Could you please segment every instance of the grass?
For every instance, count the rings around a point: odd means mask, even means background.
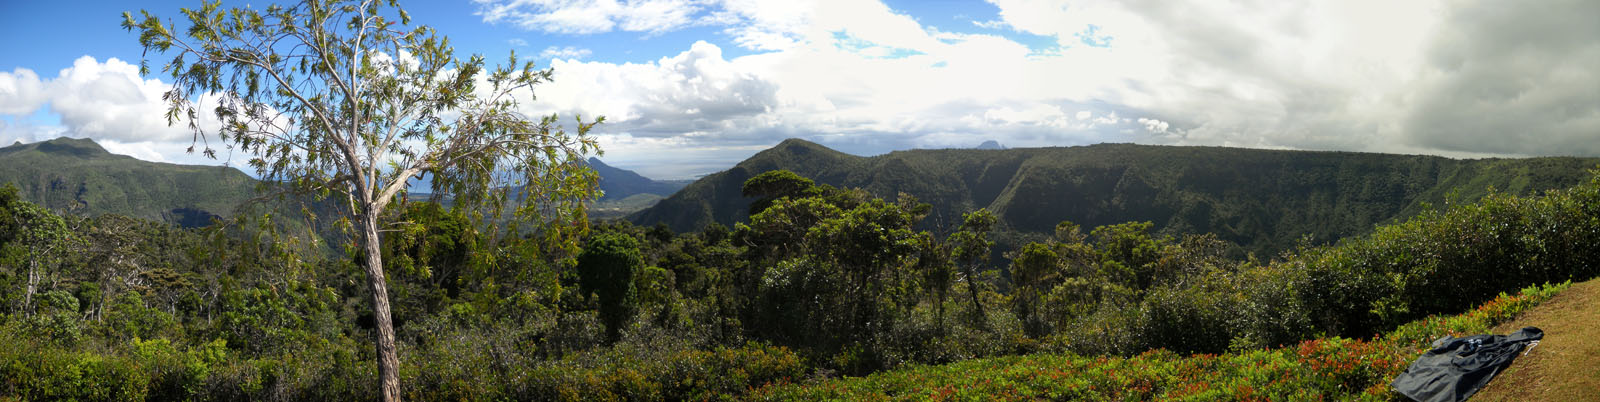
[[[1549,302],[1493,329],[1493,333],[1507,333],[1526,326],[1539,327],[1547,333],[1539,345],[1518,360],[1504,373],[1474,397],[1474,401],[1563,401],[1591,399],[1600,396],[1600,377],[1595,376],[1590,368],[1600,367],[1600,345],[1592,341],[1600,334],[1600,281],[1589,281],[1574,286]]]

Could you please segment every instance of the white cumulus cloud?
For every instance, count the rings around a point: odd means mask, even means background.
[[[773,109],[777,102],[775,84],[725,59],[717,46],[704,42],[697,42],[684,52],[652,62],[618,64],[557,59],[551,64],[556,73],[554,82],[535,89],[539,101],[522,105],[531,113],[542,114],[557,112],[568,114],[580,113],[589,117],[604,115],[609,120],[603,129],[608,132],[625,132],[634,137],[644,138],[716,134],[725,138],[738,138],[739,132],[763,124],[756,117]]]
[[[472,0],[477,6],[476,14],[485,22],[495,24],[505,23],[525,30],[564,34],[595,34],[619,31],[644,33],[652,35],[698,26],[721,27],[723,33],[741,47],[758,50],[779,50],[795,47],[803,42],[803,31],[809,27],[819,3],[812,0],[778,1],[758,0]]]
[[[608,32],[615,30],[635,32],[660,33],[678,29],[696,22],[694,17],[701,7],[698,1],[685,0],[473,0],[480,7],[477,13],[486,22],[494,23],[507,22],[522,29],[565,34],[588,34]]]
[[[160,97],[171,87],[157,79],[145,80],[137,74],[137,66],[112,58],[103,63],[90,56],[83,56],[73,62],[73,66],[60,70],[54,78],[42,79],[31,70],[19,68],[10,73],[0,73],[0,115],[22,117],[45,106],[58,116],[69,133],[80,136],[126,140],[170,140],[184,136],[188,130],[168,126],[165,116],[166,106]]]
[[[139,76],[137,66],[111,57],[102,64],[92,57],[84,56],[74,61],[73,66],[62,70],[48,84],[51,110],[59,114],[62,122],[73,134],[100,139],[113,139],[121,141],[171,141],[190,138],[192,133],[181,123],[175,127],[169,125],[165,115],[167,108],[161,97],[171,86],[155,79],[146,80]]]
[[[0,72],[0,115],[28,115],[45,103],[47,94],[43,84],[35,72],[24,68],[17,68],[10,72]]]
[[[1035,104],[1025,109],[1019,110],[1008,107],[990,109],[984,113],[984,117],[987,121],[999,124],[1022,124],[1041,125],[1064,126],[1067,122],[1067,117],[1059,107],[1043,104]]]
[[[580,59],[585,58],[591,55],[592,51],[588,49],[569,46],[561,47],[551,46],[544,49],[538,57],[546,59],[556,58],[571,59]]]
[[[130,155],[146,160],[214,164],[219,163],[186,151],[194,137],[185,120],[169,126],[166,116],[167,106],[161,97],[171,86],[157,79],[145,79],[139,76],[137,66],[112,57],[102,62],[89,55],[73,60],[73,66],[59,70],[54,77],[45,78],[28,69],[18,68],[9,73],[0,73],[0,140],[8,144],[13,141],[32,142],[64,136],[95,139],[112,152]],[[208,112],[209,96],[199,100],[199,125],[214,130],[217,120]],[[47,107],[51,115],[59,119],[59,124],[37,122],[30,115]]]

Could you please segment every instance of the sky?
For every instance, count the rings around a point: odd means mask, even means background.
[[[914,148],[970,148],[990,139],[1009,147],[1075,146],[1107,142],[1426,154],[1455,157],[1600,156],[1600,0],[1410,0],[1177,1],[1131,0],[521,0],[401,1],[414,20],[450,37],[459,55],[482,54],[493,62],[514,51],[554,70],[554,81],[535,88],[536,100],[519,106],[529,115],[606,116],[607,122],[595,130],[607,163],[659,179],[684,179],[720,171],[787,138],[802,138],[860,156]],[[122,11],[146,10],[166,18],[199,1],[145,0],[141,1],[0,1],[0,143],[33,142],[62,136],[94,138],[111,151],[153,161],[214,164],[243,162],[222,152],[215,161],[188,152],[193,133],[166,123],[161,95],[172,81],[158,70],[140,77],[136,65],[146,56],[135,36],[119,27]]]

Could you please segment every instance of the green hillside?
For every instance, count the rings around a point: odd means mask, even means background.
[[[1090,228],[1130,221],[1150,221],[1162,233],[1211,233],[1261,255],[1275,254],[1308,236],[1318,244],[1368,231],[1373,225],[1415,215],[1430,205],[1469,202],[1485,196],[1491,188],[1518,196],[1575,185],[1587,177],[1585,171],[1600,162],[1591,158],[1551,158],[1462,160],[1431,156],[1117,144],[1065,147],[992,150],[958,149],[899,151],[871,157],[851,156],[807,141],[790,139],[729,169],[703,178],[653,207],[629,216],[639,225],[667,224],[675,231],[696,231],[713,222],[729,225],[746,220],[749,200],[739,194],[744,180],[769,170],[786,169],[825,184],[863,189],[888,198],[904,191],[934,206],[924,225],[941,232],[957,225],[963,212],[986,207],[1000,218],[1001,230],[1028,233],[1048,233],[1062,220]]]
[[[229,216],[236,206],[253,196],[256,180],[231,167],[184,165],[143,161],[128,156],[111,154],[90,139],[63,138],[28,144],[20,143],[0,149],[0,183],[10,183],[16,186],[22,199],[56,210],[81,215],[115,214],[174,223],[190,227],[208,224],[211,216]]]
[[[648,178],[629,170],[613,167],[604,163],[597,158],[590,157],[587,161],[588,165],[595,170],[600,179],[599,186],[604,194],[599,201],[620,201],[640,194],[652,194],[662,197],[668,196],[690,183],[683,181],[659,181]]]
[[[599,220],[625,218],[629,214],[645,209],[666,198],[662,195],[651,193],[640,193],[631,195],[625,198],[603,197],[603,199],[594,203],[589,206],[588,214],[590,218]]]

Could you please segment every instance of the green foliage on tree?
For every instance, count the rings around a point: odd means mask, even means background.
[[[952,257],[961,268],[971,304],[973,313],[971,319],[975,326],[982,328],[988,328],[988,317],[980,300],[979,295],[981,285],[978,273],[981,267],[987,263],[990,255],[990,249],[995,243],[988,238],[989,233],[993,230],[998,218],[983,208],[963,215],[963,222],[956,232],[951,234],[948,241],[952,248]]]
[[[586,133],[595,123],[577,122],[576,134],[565,133],[554,116],[531,118],[518,110],[519,100],[531,100],[531,88],[550,79],[552,72],[510,57],[506,67],[488,68],[482,56],[456,57],[448,39],[427,26],[415,26],[397,1],[308,0],[289,6],[223,8],[220,2],[205,3],[197,9],[181,9],[187,24],[182,27],[146,12],[124,14],[123,28],[136,32],[146,52],[177,54],[160,68],[173,79],[173,89],[166,94],[169,122],[190,127],[202,152],[213,157],[212,139],[250,157],[247,164],[266,182],[285,184],[284,190],[319,196],[334,194],[350,208],[333,218],[358,234],[354,242],[363,258],[376,328],[375,341],[383,400],[400,399],[399,368],[379,231],[389,205],[404,192],[411,177],[430,176],[434,194],[482,216],[486,225],[498,225],[497,217],[510,206],[514,216],[542,223],[541,234],[572,246],[583,230],[562,227],[583,219],[583,205],[595,198],[595,174],[581,161],[597,145]],[[207,127],[198,116],[211,112],[221,127]],[[141,61],[141,73],[149,72],[148,61]]]
[[[937,335],[942,336],[946,335],[946,305],[954,278],[954,264],[949,257],[950,251],[948,247],[937,240],[930,234],[925,233],[915,238],[916,262],[914,269],[922,275],[920,279],[924,290],[931,294],[929,298],[934,310],[934,327]]]
[[[920,271],[935,268],[934,262],[921,259],[938,255],[928,233],[913,229],[927,215],[928,205],[906,195],[893,202],[868,196],[865,192],[812,185],[810,181],[781,170],[753,178],[744,185],[749,193],[771,203],[752,216],[749,224],[738,224],[733,237],[749,247],[746,252],[754,263],[744,275],[758,285],[741,291],[752,296],[753,306],[747,309],[753,334],[805,349],[834,360],[841,369],[860,372],[882,366],[886,357],[876,352],[885,334],[905,317],[920,300],[926,274]]]
[[[405,203],[396,220],[397,229],[383,234],[384,246],[383,258],[390,264],[391,291],[395,300],[393,310],[396,326],[403,326],[409,321],[445,307],[448,300],[462,296],[463,282],[479,277],[475,273],[488,264],[494,253],[487,252],[484,237],[463,210],[448,209],[436,202],[415,201]]]
[[[632,317],[638,302],[639,290],[636,285],[636,277],[644,267],[637,240],[625,234],[605,233],[590,238],[576,261],[582,292],[594,294],[599,300],[599,313],[606,326],[607,338],[613,342],[619,339],[622,329]]]
[[[51,287],[66,276],[63,264],[81,240],[68,227],[61,217],[37,205],[17,200],[15,187],[8,185],[0,190],[0,223],[7,231],[7,242],[0,247],[0,265],[11,267],[14,274],[12,282],[20,282],[21,288],[13,290],[22,296],[20,304],[14,305],[12,312],[30,316],[35,312],[34,297],[40,293],[41,286]]]
[[[979,362],[1038,361],[1111,368],[1110,374],[1063,368],[1064,378],[1104,378],[1127,387],[1094,395],[1170,395],[1138,391],[1142,384],[1193,384],[1156,373],[1204,373],[1223,356],[1291,370],[1264,372],[1245,364],[1249,379],[1292,398],[1305,384],[1331,390],[1351,378],[1374,385],[1404,362],[1375,345],[1391,341],[1353,339],[1393,330],[1393,340],[1421,345],[1458,321],[1425,317],[1460,312],[1495,297],[1481,313],[1522,305],[1502,295],[1534,282],[1580,280],[1599,276],[1600,173],[1587,184],[1533,198],[1495,194],[1473,204],[1451,205],[1334,245],[1308,245],[1270,261],[1231,258],[1226,242],[1213,235],[1168,236],[1140,222],[1083,228],[1071,222],[1057,222],[1051,236],[1033,236],[999,262],[1004,270],[977,269],[976,306],[961,265],[984,256],[985,241],[998,242],[980,210],[967,215],[974,222],[956,236],[937,236],[916,226],[931,214],[928,205],[910,197],[884,199],[862,190],[813,185],[800,196],[781,197],[745,224],[684,234],[621,222],[599,222],[577,255],[562,253],[562,243],[538,232],[498,235],[475,225],[467,210],[410,200],[394,211],[383,242],[396,314],[396,344],[410,356],[400,367],[402,395],[416,399],[522,400],[547,398],[702,399],[778,396],[761,390],[765,384],[803,384],[888,370],[934,373],[933,379],[899,379],[875,384],[935,390]],[[84,218],[40,208],[37,213],[60,220],[67,233],[54,241],[63,251],[48,280],[39,280],[31,315],[21,310],[27,264],[0,264],[8,312],[0,315],[0,354],[0,399],[91,399],[334,400],[373,399],[381,393],[369,340],[377,328],[360,259],[294,256],[272,232],[222,226],[220,236],[114,215]],[[22,250],[17,216],[31,205],[0,190],[0,250]],[[1000,396],[1018,383],[1011,365],[988,368]],[[1160,363],[1150,370],[1124,371],[1127,362]]]
[[[1153,225],[1149,222],[1130,222],[1126,223],[1095,228],[1090,234],[1100,255],[1100,270],[1105,277],[1115,283],[1140,289],[1149,288],[1154,279],[1154,265],[1160,256],[1162,244],[1152,237],[1149,231]]]
[[[742,196],[757,199],[750,204],[749,215],[755,215],[764,211],[780,198],[789,197],[800,197],[808,194],[815,195],[818,190],[812,180],[786,170],[775,170],[758,175],[745,181],[741,190]]]
[[[1014,285],[1014,292],[1012,298],[1014,311],[1023,321],[1024,327],[1030,336],[1039,337],[1048,333],[1048,328],[1040,313],[1042,295],[1054,290],[1052,284],[1060,281],[1062,273],[1060,256],[1048,245],[1037,243],[1030,243],[1017,252],[1010,265],[1011,280]]]

